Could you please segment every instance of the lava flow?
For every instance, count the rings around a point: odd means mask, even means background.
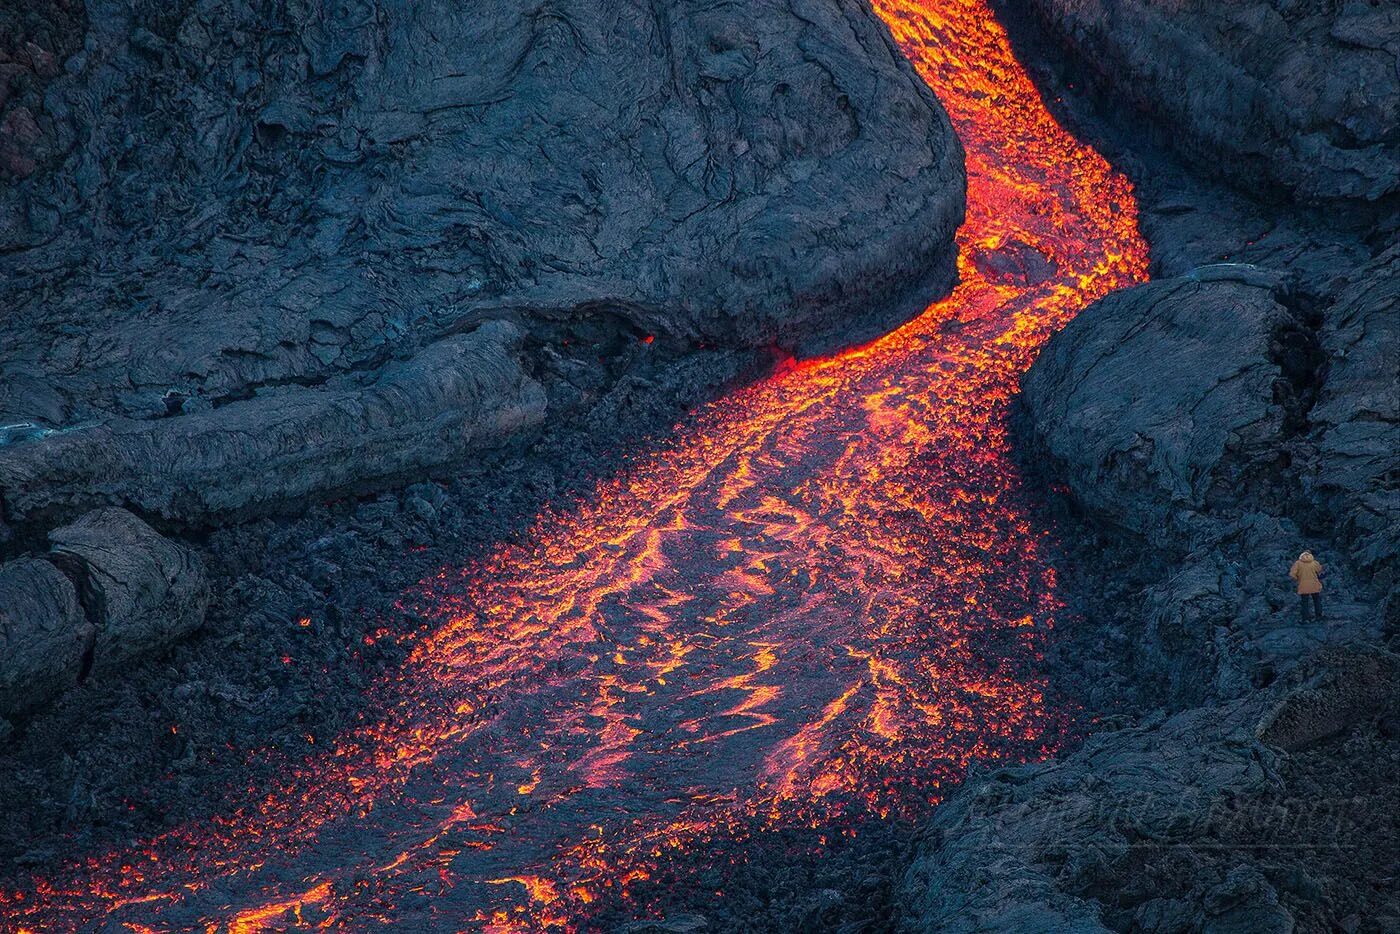
[[[1092,300],[1146,276],[1131,185],[1051,118],[983,0],[875,0],[875,8],[949,112],[967,152],[969,216],[959,236],[961,285],[912,323],[868,345],[825,359],[803,362],[708,406],[581,503],[542,514],[522,542],[503,546],[479,565],[440,572],[403,598],[434,622],[398,675],[375,688],[369,715],[323,754],[287,765],[283,787],[253,795],[237,811],[171,831],[134,848],[77,861],[0,898],[8,929],[248,932],[273,929],[527,930],[590,927],[604,910],[616,917],[654,913],[665,884],[696,885],[710,860],[801,830],[813,846],[881,820],[925,816],[974,760],[1027,760],[1049,754],[1065,715],[1046,699],[1039,647],[1060,609],[1045,533],[1029,520],[1031,501],[1009,456],[1005,420],[1018,379],[1046,337]]]

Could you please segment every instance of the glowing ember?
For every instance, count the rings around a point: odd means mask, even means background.
[[[1049,117],[983,0],[875,1],[875,7],[951,114],[968,153],[969,218],[960,236],[962,285],[916,321],[879,341],[829,359],[801,363],[703,410],[669,444],[598,487],[587,503],[540,517],[523,545],[503,547],[481,566],[439,573],[406,598],[439,623],[395,680],[376,688],[375,714],[326,752],[287,768],[284,788],[253,796],[236,812],[164,835],[135,850],[92,858],[0,898],[10,928],[69,932],[101,918],[116,930],[242,932],[296,927],[363,930],[382,922],[413,929],[531,930],[584,924],[604,905],[646,914],[646,880],[682,876],[696,849],[797,826],[848,834],[864,820],[925,814],[974,759],[1042,757],[1061,718],[1044,700],[1037,645],[1056,616],[1055,576],[1008,453],[1004,417],[1018,378],[1046,336],[1097,296],[1143,278],[1146,263],[1129,184]]]

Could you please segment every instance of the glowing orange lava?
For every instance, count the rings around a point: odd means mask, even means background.
[[[950,113],[968,154],[969,214],[960,236],[962,284],[915,321],[878,341],[827,359],[803,362],[707,407],[583,503],[540,516],[530,535],[471,568],[443,571],[404,598],[438,622],[391,683],[376,687],[376,714],[311,760],[288,764],[283,788],[261,791],[235,812],[166,834],[132,850],[89,858],[0,899],[9,930],[74,931],[104,919],[112,930],[242,932],[290,929],[523,930],[585,926],[602,904],[646,914],[645,886],[696,866],[696,850],[801,826],[841,835],[869,820],[925,815],[973,760],[1045,756],[1062,715],[1045,701],[1038,646],[1060,607],[1045,542],[1008,452],[1005,417],[1019,378],[1046,337],[1093,299],[1145,277],[1146,257],[1129,184],[1049,116],[983,0],[875,0],[874,6]]]

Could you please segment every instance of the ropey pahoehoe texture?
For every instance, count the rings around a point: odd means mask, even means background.
[[[256,5],[223,0],[144,2],[74,9],[63,49],[24,58],[45,63],[23,100],[34,151],[0,191],[1,423],[25,444],[54,443],[34,434],[111,420],[176,420],[239,404],[245,430],[256,433],[263,399],[325,389],[338,380],[372,381],[375,371],[493,316],[530,324],[606,313],[624,325],[687,345],[792,346],[819,335],[853,335],[861,316],[888,310],[887,298],[919,284],[944,289],[953,281],[953,233],[963,214],[962,151],[942,110],[867,6],[854,0],[756,0],[730,5],[569,2],[420,3],[395,0]],[[364,453],[361,480],[392,472]]]
[[[203,560],[188,548],[160,535],[142,520],[124,509],[109,507],[93,511],[49,534],[50,550],[41,556],[19,558],[0,567],[0,718],[31,710],[90,676],[112,677],[123,665],[161,649],[202,625],[210,596]]]
[[[1116,102],[1134,107],[1162,129],[1175,148],[1208,174],[1223,176],[1246,189],[1259,193],[1275,186],[1304,202],[1377,201],[1400,193],[1400,11],[1396,4],[1326,0],[1228,2],[1136,0],[1014,0],[1032,12]]]

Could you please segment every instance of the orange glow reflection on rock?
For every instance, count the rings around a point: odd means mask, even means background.
[[[542,514],[529,535],[470,568],[441,571],[403,598],[437,622],[396,677],[376,687],[364,723],[304,762],[288,762],[279,787],[249,789],[244,807],[122,851],[87,858],[0,897],[7,926],[62,933],[102,919],[137,930],[423,929],[533,930],[582,926],[602,905],[647,913],[640,886],[709,862],[703,848],[781,828],[821,827],[823,838],[856,832],[863,819],[923,816],[976,759],[1028,760],[1049,754],[1064,715],[1047,704],[1038,646],[1061,609],[1045,544],[1008,453],[1005,417],[1019,378],[1046,337],[1092,300],[1146,276],[1131,187],[1100,156],[1065,133],[1046,111],[983,0],[875,1],[874,7],[950,113],[967,152],[970,211],[959,237],[961,285],[912,323],[872,343],[826,359],[803,361],[707,407],[586,500]]]

